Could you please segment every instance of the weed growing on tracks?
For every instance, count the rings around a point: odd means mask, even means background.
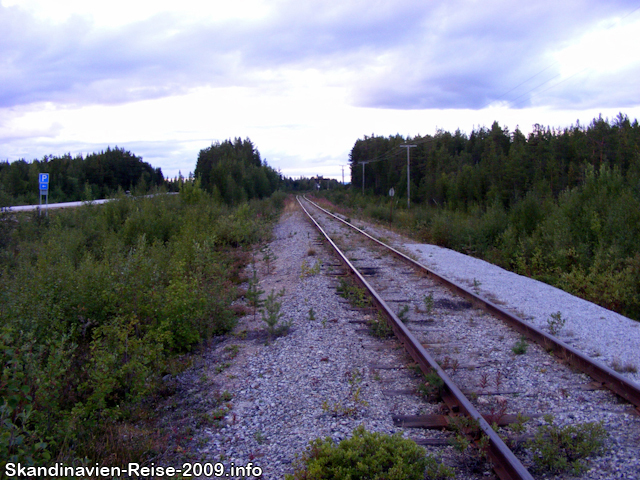
[[[287,474],[284,480],[299,480],[311,478],[326,480],[338,478],[361,478],[399,480],[421,480],[425,478],[425,472],[428,468],[432,475],[428,478],[441,479],[450,478],[454,475],[450,469],[437,467],[440,462],[431,456],[425,456],[425,451],[412,440],[403,438],[399,433],[391,436],[375,432],[368,432],[361,426],[354,431],[352,436],[336,445],[330,438],[313,440],[302,455],[294,463],[294,475]],[[432,474],[439,473],[439,477]]]
[[[393,331],[391,327],[381,313],[377,313],[379,314],[374,318],[370,319],[367,323],[369,327],[369,331],[372,336],[383,339],[385,338],[389,338],[393,336]]]
[[[488,413],[484,415],[487,421],[492,427],[496,432],[498,428],[498,424],[502,418],[506,415],[508,408],[508,402],[506,398],[502,396],[495,396],[490,403],[489,409]]]
[[[314,308],[310,308],[308,313],[308,317],[309,321],[315,321],[316,319],[315,313],[313,309]]]
[[[306,260],[303,260],[301,267],[301,271],[300,278],[303,279],[307,277],[316,275],[320,273],[321,263],[318,259],[311,268]]]
[[[432,292],[428,294],[430,295],[425,296],[423,300],[423,301],[425,305],[425,310],[428,315],[432,313],[434,306],[434,301],[433,294]]]
[[[527,351],[528,345],[526,341],[526,337],[522,336],[512,349],[512,352],[517,355],[521,355],[526,353]]]
[[[440,401],[443,392],[444,386],[444,381],[439,377],[435,371],[433,371],[424,375],[424,382],[419,385],[417,389],[420,394],[424,396],[427,400],[432,401]]]
[[[371,306],[371,302],[367,294],[365,289],[356,285],[352,282],[345,279],[341,279],[337,288],[337,292],[344,298],[355,308],[365,308]]]
[[[562,329],[566,323],[566,319],[562,317],[560,310],[558,312],[551,314],[547,320],[547,324],[549,331],[553,335],[557,335]]]
[[[397,315],[400,320],[404,323],[408,320],[409,306],[407,305],[403,305],[401,309],[398,311]]]
[[[507,426],[513,433],[518,434],[523,434],[526,428],[525,425],[530,419],[530,417],[528,417],[519,412],[517,415],[515,423],[511,423]]]
[[[264,434],[260,431],[256,431],[254,435],[254,438],[259,445],[261,445],[265,443],[266,442],[266,438]]]
[[[488,386],[489,380],[489,374],[485,372],[486,373],[482,373],[481,376],[479,384],[480,388],[483,390]]]
[[[355,368],[352,370],[346,372],[345,376],[350,386],[349,393],[345,404],[339,401],[337,402],[331,403],[326,400],[323,401],[322,408],[325,413],[329,413],[335,416],[347,416],[357,414],[359,408],[368,406],[368,402],[361,398],[361,384],[363,376],[359,369]]]
[[[486,470],[488,458],[487,452],[489,445],[489,441],[488,437],[480,433],[480,429],[478,421],[467,416],[456,416],[451,419],[450,426],[454,432],[455,436],[451,442],[454,447],[462,456],[462,462],[467,468],[476,473]],[[481,435],[474,445],[469,438],[477,438]]]
[[[534,463],[539,471],[553,473],[570,472],[577,475],[586,469],[586,459],[590,456],[596,454],[602,450],[608,434],[601,422],[590,422],[582,424],[560,427],[554,424],[553,416],[547,415],[543,419],[548,423],[539,427],[534,437],[527,444],[533,454]]]
[[[501,371],[502,370],[497,370],[495,380],[495,384],[496,392],[499,392],[502,384],[503,379],[503,375]]]
[[[616,357],[611,361],[611,366],[616,372],[621,373],[637,373],[638,369],[636,365],[631,362],[622,362],[620,358]]]

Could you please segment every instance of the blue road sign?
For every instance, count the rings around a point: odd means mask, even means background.
[[[39,182],[41,185],[46,183],[47,185],[49,181],[49,174],[47,173],[40,173],[39,176]],[[42,190],[42,185],[41,188]]]
[[[48,185],[50,184],[46,183],[40,183],[40,190],[48,190]]]

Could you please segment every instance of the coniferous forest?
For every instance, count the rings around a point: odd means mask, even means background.
[[[220,199],[229,204],[237,203],[253,198],[262,198],[269,197],[281,184],[282,180],[280,174],[261,160],[260,153],[249,139],[243,140],[237,138],[233,141],[229,140],[214,143],[210,147],[200,150],[198,157],[194,174],[196,178],[200,180],[203,189],[211,193],[214,198]]]
[[[154,187],[162,186],[165,182],[161,169],[155,168],[130,152],[117,147],[112,150],[109,146],[106,150],[85,156],[79,155],[72,158],[70,154],[59,156],[48,155],[41,160],[28,162],[23,159],[13,162],[0,162],[0,206],[31,204],[37,204],[39,199],[38,173],[50,173],[50,186],[49,199],[50,203],[65,202],[106,198],[114,194],[120,189],[146,193]]]
[[[38,173],[50,173],[49,203],[54,203],[107,198],[114,195],[120,190],[142,195],[161,187],[177,191],[184,177],[173,183],[165,179],[160,168],[154,168],[140,157],[124,149],[109,147],[103,152],[73,157],[69,154],[61,156],[46,155],[42,160],[5,162],[0,162],[0,207],[14,205],[37,204],[39,200]],[[215,143],[199,152],[194,174],[204,190],[212,194],[213,198],[224,201],[228,205],[237,204],[250,199],[268,197],[279,188],[285,186],[281,175],[260,158],[260,153],[249,139],[244,140],[238,139]]]
[[[410,138],[373,136],[358,140],[351,150],[352,190],[357,196],[335,198],[362,208],[378,219],[388,221],[390,210],[388,192],[393,187],[395,191],[394,201],[400,210],[394,221],[419,239],[480,257],[509,269],[544,281],[636,319],[640,319],[640,125],[621,113],[614,120],[596,118],[588,125],[575,125],[561,129],[537,126],[526,136],[517,128],[513,133],[494,122],[490,129],[480,128],[469,133],[439,131],[433,136]],[[411,150],[410,179],[411,209],[407,209],[407,155],[404,143],[417,145]],[[363,162],[369,162],[364,167],[364,197],[360,194],[362,187]]]

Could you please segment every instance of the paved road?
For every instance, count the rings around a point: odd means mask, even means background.
[[[103,199],[101,200],[96,200],[89,202],[85,201],[71,202],[57,203],[46,205],[26,205],[20,206],[2,207],[1,210],[3,212],[8,212],[29,211],[36,210],[40,208],[44,210],[48,209],[69,208],[79,207],[80,206],[91,203],[96,204],[100,204],[108,202],[113,199]]]
[[[31,211],[41,208],[44,210],[49,209],[68,208],[72,208],[79,207],[86,204],[102,204],[113,200],[115,199],[101,199],[101,200],[55,203],[47,205],[26,205],[20,206],[0,207],[0,212],[8,212]],[[177,194],[177,192],[169,192],[168,195]],[[156,195],[147,195],[144,197],[151,197]]]

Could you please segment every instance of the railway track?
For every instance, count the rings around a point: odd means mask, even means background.
[[[426,376],[436,373],[443,381],[436,390],[446,405],[447,417],[435,418],[402,417],[396,420],[406,425],[441,426],[457,422],[456,417],[470,418],[473,426],[465,431],[488,456],[498,477],[502,479],[526,479],[533,478],[523,463],[507,446],[491,425],[509,423],[517,413],[536,418],[548,414],[590,421],[601,421],[609,414],[628,414],[629,406],[621,405],[613,392],[633,405],[637,409],[640,405],[640,388],[604,365],[597,363],[550,335],[528,324],[491,302],[464,288],[437,275],[400,252],[391,248],[359,229],[308,200],[299,198],[299,203],[360,284],[369,290],[374,302],[384,313],[396,336]],[[554,353],[558,362],[548,354]]]

